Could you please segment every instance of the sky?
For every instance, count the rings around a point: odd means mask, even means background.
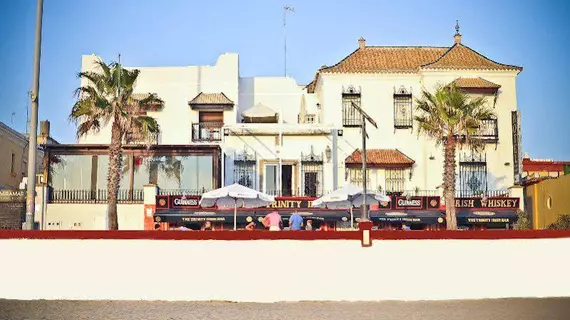
[[[498,62],[523,66],[524,70],[517,78],[517,102],[522,114],[523,150],[532,157],[570,160],[570,103],[565,94],[570,88],[570,10],[570,1],[487,1],[407,0],[399,1],[373,0],[334,1],[330,0],[239,0],[190,1],[186,0],[44,0],[43,32],[39,102],[39,120],[50,120],[52,136],[61,143],[75,143],[75,127],[67,119],[74,101],[73,91],[80,85],[76,75],[81,66],[81,55],[95,53],[107,61],[115,60],[119,52],[123,64],[129,66],[177,66],[214,64],[219,54],[235,51],[240,54],[240,76],[282,76],[284,67],[283,56],[283,5],[294,6],[295,12],[288,15],[287,26],[289,75],[302,85],[310,82],[319,66],[334,64],[356,49],[358,37],[365,37],[368,45],[411,45],[452,46],[456,18],[460,21],[464,44]],[[0,0],[0,121],[22,132],[26,131],[28,95],[32,83],[36,6],[36,0]]]

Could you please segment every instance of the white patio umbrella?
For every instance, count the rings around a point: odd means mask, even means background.
[[[351,184],[347,184],[329,194],[314,200],[312,204],[313,207],[333,209],[350,209],[351,228],[354,228],[353,223],[354,219],[353,212],[353,208],[362,206],[364,197],[362,188]],[[387,202],[391,201],[390,197],[372,191],[368,191],[366,197],[366,204],[370,205],[373,204],[378,204],[378,201]]]
[[[241,185],[236,183],[225,187],[213,190],[203,194],[200,201],[200,205],[204,207],[211,207],[215,206],[224,207],[234,207],[234,230],[237,229],[237,207],[254,208],[266,206],[275,201],[274,197],[250,188]]]

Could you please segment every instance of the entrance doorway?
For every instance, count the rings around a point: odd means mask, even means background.
[[[268,194],[272,195],[276,195],[289,196],[293,195],[293,165],[287,164],[282,164],[281,181],[281,186],[282,187],[278,188],[279,181],[278,177],[279,171],[279,164],[266,164],[265,167],[264,191]]]

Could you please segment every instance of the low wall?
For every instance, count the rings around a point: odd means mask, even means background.
[[[33,239],[19,239],[23,233],[0,233],[0,250],[2,257],[0,269],[0,299],[68,299],[91,300],[95,299],[132,300],[220,300],[262,302],[310,300],[356,301],[472,299],[518,297],[547,297],[570,296],[570,277],[568,273],[570,242],[569,233],[551,233],[561,237],[526,239],[532,233],[478,232],[450,233],[447,240],[375,240],[371,248],[362,248],[356,232],[317,233],[320,240],[294,240],[309,237],[303,232],[221,232],[112,232],[105,236],[103,232],[84,233],[76,232],[72,239],[48,239],[60,237],[65,233],[29,233]],[[227,236],[232,234],[260,239],[265,235],[289,240],[192,240]],[[485,240],[475,238],[477,234],[500,236],[513,234],[506,239]],[[402,232],[420,238],[434,233]],[[160,241],[145,239],[145,235],[164,237]],[[454,239],[457,233],[473,239]],[[325,240],[327,233],[338,239]],[[110,237],[130,238],[126,239],[103,239]],[[376,239],[382,234],[373,233]],[[188,240],[167,240],[179,238]]]
[[[107,204],[62,204],[48,203],[45,215],[45,222],[44,226],[45,230],[107,230]],[[119,229],[123,230],[144,230],[144,204],[117,204]]]

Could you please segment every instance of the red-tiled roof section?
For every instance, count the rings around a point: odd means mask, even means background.
[[[320,70],[324,73],[376,73],[380,72],[389,73],[411,73],[416,72],[420,66],[436,61],[440,57],[450,48],[446,47],[413,47],[409,46],[397,47],[388,46],[384,47],[379,47],[369,46],[355,51],[335,65]]]
[[[397,149],[368,149],[366,153],[367,159],[367,164],[379,166],[385,165],[390,166],[399,165],[403,167],[410,167],[416,162],[410,158]],[[362,153],[360,149],[356,149],[352,154],[345,159],[345,164],[362,164]]]
[[[457,87],[462,88],[480,88],[499,89],[501,86],[485,79],[479,77],[477,78],[459,78],[453,81]]]
[[[189,104],[200,105],[208,104],[223,105],[232,105],[235,103],[227,97],[224,93],[204,93],[202,92],[199,94],[189,102]]]
[[[522,71],[522,67],[498,63],[484,56],[470,48],[461,44],[456,44],[444,53],[435,61],[424,64],[421,68],[428,69],[462,69],[485,70],[505,70]]]

